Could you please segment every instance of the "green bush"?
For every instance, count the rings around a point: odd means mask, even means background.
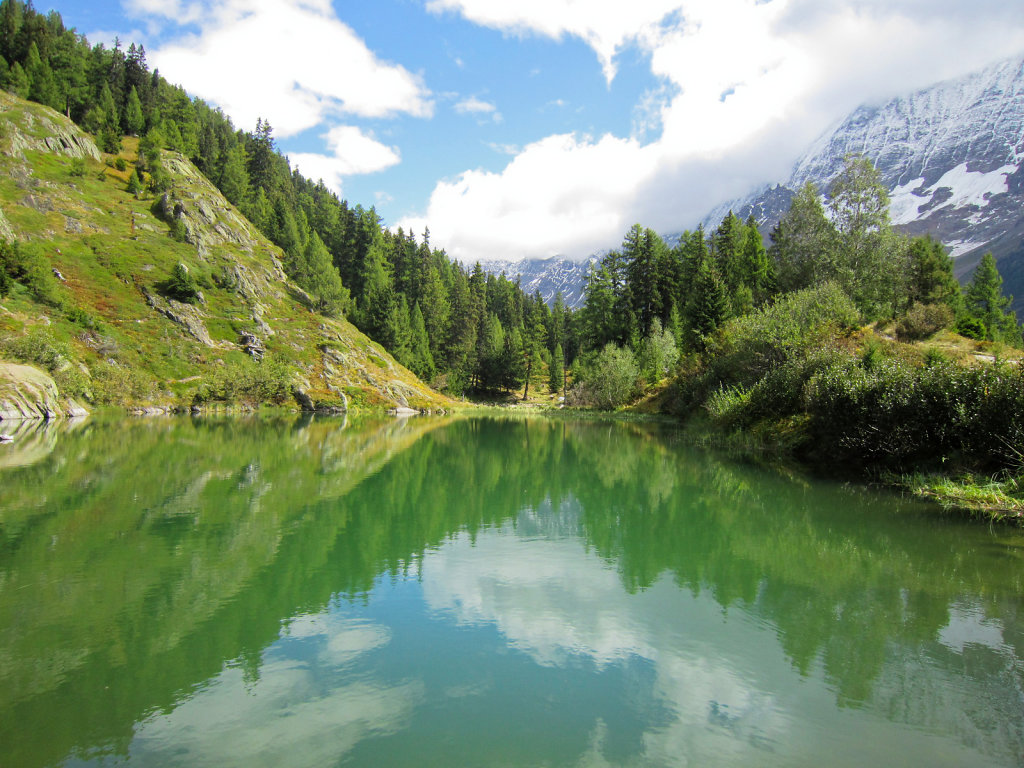
[[[105,405],[125,405],[142,403],[151,400],[155,394],[155,382],[141,372],[113,361],[100,361],[90,366],[92,402]]]
[[[896,337],[903,341],[911,341],[929,338],[942,329],[952,327],[954,320],[954,314],[951,308],[945,304],[926,304],[914,303],[902,318],[898,322],[896,328]]]
[[[987,332],[983,322],[973,317],[965,316],[958,320],[956,329],[958,334],[967,338],[978,340],[985,340]]]
[[[608,343],[589,364],[584,364],[568,395],[569,405],[591,407],[610,410],[622,406],[637,393],[640,373],[634,354],[628,347],[624,348]]]
[[[792,360],[805,357],[828,345],[838,332],[855,326],[859,315],[854,304],[835,283],[831,283],[785,295],[772,305],[751,314],[730,321],[708,348],[709,366],[713,376],[721,383],[751,386],[771,370]]]
[[[49,331],[42,327],[36,326],[29,329],[25,334],[0,339],[0,355],[9,359],[41,367],[51,373],[66,363],[69,356],[69,350],[66,345],[56,340]]]
[[[62,395],[89,400],[91,396],[89,377],[71,361],[71,354],[67,345],[57,340],[47,329],[38,326],[32,328],[25,334],[0,340],[0,357],[35,366],[49,372]]]
[[[182,302],[193,303],[199,298],[199,288],[197,282],[186,265],[182,262],[178,262],[173,269],[170,277],[165,285],[165,291],[170,297]]]
[[[205,376],[193,400],[195,405],[217,402],[255,406],[264,403],[283,404],[291,398],[291,372],[284,362],[272,355],[268,355],[261,361],[233,361]]]
[[[1015,448],[1024,445],[1024,370],[1011,364],[971,367],[939,362],[927,367],[913,367],[898,360],[886,360],[870,372],[850,361],[829,366],[815,375],[807,387],[805,406],[811,417],[811,430],[818,455],[834,463],[902,469],[935,464],[951,459],[987,470],[1010,468],[1017,459]]]

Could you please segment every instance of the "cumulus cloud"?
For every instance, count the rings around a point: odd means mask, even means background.
[[[172,3],[165,8],[181,11],[186,19],[200,23],[201,32],[176,39],[148,53],[150,60],[171,81],[184,83],[189,91],[222,107],[240,127],[253,127],[260,116],[271,120],[278,138],[293,135],[340,114],[374,119],[402,114],[425,117],[432,115],[433,101],[421,79],[401,66],[378,59],[353,30],[338,18],[329,0],[224,0],[203,6],[199,17],[196,4]],[[136,12],[168,16],[168,12],[149,0],[130,0],[129,7]]]
[[[579,257],[613,245],[635,220],[665,232],[695,225],[714,205],[785,177],[802,150],[859,104],[877,101],[967,72],[1024,50],[1024,18],[995,0],[965,6],[950,0],[935,3],[919,0],[637,0],[631,3],[585,4],[575,0],[526,0],[513,4],[496,4],[483,0],[430,0],[426,6],[434,12],[456,12],[473,22],[513,34],[535,34],[557,39],[572,35],[590,45],[609,80],[615,76],[615,55],[626,46],[636,46],[649,56],[651,71],[665,87],[644,94],[634,137],[557,135],[529,144],[499,173],[471,170],[437,184],[423,216],[408,219],[420,228],[428,222],[435,240],[464,260],[555,255]]]
[[[332,154],[302,153],[288,153],[289,162],[308,178],[323,180],[327,187],[340,194],[344,177],[380,171],[398,164],[401,159],[399,149],[383,144],[354,126],[341,125],[331,128],[323,137]]]

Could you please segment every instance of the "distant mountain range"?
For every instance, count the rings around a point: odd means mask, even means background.
[[[583,303],[586,277],[591,264],[599,259],[597,255],[581,261],[577,261],[556,257],[541,259],[524,259],[517,261],[494,261],[482,262],[481,266],[488,272],[495,275],[504,274],[511,280],[518,278],[524,291],[531,295],[539,291],[546,303],[553,305],[557,293],[561,291],[565,304],[572,308],[579,308]]]
[[[752,213],[766,236],[786,211],[795,192],[807,181],[813,181],[824,193],[850,153],[862,153],[875,163],[890,193],[892,222],[909,234],[931,233],[949,247],[959,277],[964,280],[987,250],[993,253],[1005,282],[1005,292],[1015,295],[1014,308],[1024,317],[1024,56],[877,105],[859,107],[831,132],[819,139],[796,164],[788,179],[758,189],[747,196],[716,207],[702,220],[706,228],[714,228],[730,209],[744,219]],[[587,264],[558,259],[485,264],[487,270],[521,276],[524,287],[536,285],[547,299],[557,289],[580,305]],[[678,235],[665,238],[674,242]]]
[[[931,233],[949,247],[959,277],[969,274],[985,251],[992,251],[1019,313],[1024,309],[1024,79],[1024,57],[993,65],[979,72],[900,97],[879,106],[862,106],[853,112],[831,133],[823,137],[797,162],[789,179],[715,208],[704,220],[705,227],[715,227],[730,209],[744,219],[752,213],[766,235],[778,221],[798,189],[810,180],[824,193],[850,153],[863,154],[874,162],[891,196],[890,212],[893,223],[909,234]]]

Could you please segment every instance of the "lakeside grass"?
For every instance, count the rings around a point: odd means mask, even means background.
[[[989,521],[1024,526],[1024,475],[1011,476],[1004,479],[994,478],[979,478],[972,474],[946,475],[916,474],[886,477],[887,482],[908,492],[917,497],[935,501],[948,510],[961,512]]]

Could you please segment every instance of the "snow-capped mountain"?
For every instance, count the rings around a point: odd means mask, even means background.
[[[930,233],[949,247],[961,279],[968,275],[986,251],[993,252],[1005,282],[1004,291],[1015,296],[1014,309],[1024,318],[1024,60],[1023,56],[879,105],[860,107],[814,144],[796,164],[789,178],[717,207],[702,221],[706,229],[714,229],[730,209],[744,219],[752,212],[765,237],[789,206],[794,194],[807,180],[815,182],[823,194],[843,166],[847,154],[860,153],[874,161],[891,196],[890,215],[896,226],[911,234]],[[585,275],[593,258],[583,263],[558,258],[486,263],[483,268],[495,274],[518,275],[528,292],[539,290],[549,303],[559,289],[570,306],[582,305]],[[664,237],[671,245],[678,240],[678,234]]]
[[[1017,311],[1024,309],[1024,57],[993,65],[972,75],[939,84],[877,106],[863,106],[854,111],[834,131],[821,138],[796,164],[791,177],[782,183],[765,187],[748,197],[719,206],[703,221],[706,227],[715,227],[730,208],[744,218],[752,212],[766,234],[788,208],[792,195],[807,181],[813,181],[824,193],[850,153],[863,154],[874,162],[890,192],[892,222],[910,234],[931,233],[949,247],[960,276],[970,272],[985,251],[992,250],[1006,282],[1006,292],[1015,294]]]
[[[591,263],[597,260],[599,256],[594,256],[582,261],[577,261],[556,257],[544,259],[524,259],[517,261],[494,261],[480,262],[486,272],[496,275],[504,273],[509,279],[514,280],[519,277],[521,285],[525,292],[531,295],[538,290],[548,306],[553,304],[557,292],[562,291],[563,300],[568,307],[577,308],[583,305],[585,280]]]

